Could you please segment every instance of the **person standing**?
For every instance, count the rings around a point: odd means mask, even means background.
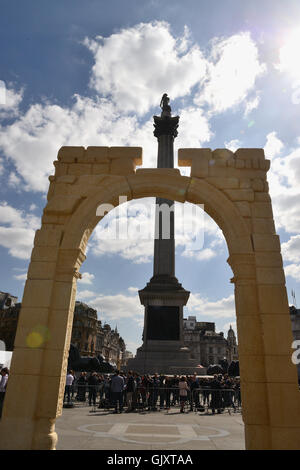
[[[187,399],[187,397],[189,389],[187,382],[186,377],[182,376],[179,381],[179,392],[180,408],[180,412],[183,413],[184,413],[184,406]]]
[[[69,370],[66,377],[66,381],[64,397],[64,402],[67,394],[67,402],[70,403],[71,399],[72,389],[73,387],[74,377],[71,370]]]
[[[133,407],[132,405],[133,401],[133,395],[135,391],[136,387],[136,384],[132,371],[129,371],[127,376],[126,391],[127,411],[128,412],[132,411]]]
[[[88,383],[89,399],[89,406],[92,406],[92,401],[94,406],[96,406],[97,387],[98,383],[97,373],[95,372],[94,372],[92,373],[91,373],[88,379]]]
[[[6,368],[2,368],[0,378],[0,419],[2,415],[2,410],[4,401],[7,384],[9,373],[9,372],[8,368],[4,367]]]
[[[118,402],[119,404],[119,412],[122,413],[123,409],[123,397],[124,385],[125,385],[123,377],[120,374],[118,370],[117,370],[111,380],[111,387],[112,399],[115,409],[114,413],[118,413]]]

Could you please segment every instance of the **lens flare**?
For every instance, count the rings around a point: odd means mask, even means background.
[[[50,334],[49,336],[49,331],[47,327],[42,325],[38,325],[27,335],[26,342],[27,346],[30,348],[38,348],[42,346],[45,342],[49,340]]]

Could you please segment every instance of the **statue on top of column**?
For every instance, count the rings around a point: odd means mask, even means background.
[[[171,117],[171,108],[169,104],[170,99],[166,93],[164,93],[161,100],[160,105],[160,106],[162,110],[161,117],[166,117],[164,116]]]

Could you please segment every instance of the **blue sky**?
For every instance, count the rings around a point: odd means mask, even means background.
[[[152,115],[159,113],[160,96],[165,92],[170,94],[173,112],[180,115],[179,134],[174,147],[204,147],[217,148],[262,147],[273,164],[268,175],[277,230],[281,238],[289,298],[292,288],[300,300],[300,187],[300,58],[298,47],[300,40],[300,5],[298,1],[265,0],[244,2],[233,0],[216,1],[176,0],[168,1],[118,0],[106,1],[86,0],[13,1],[1,1],[0,38],[2,47],[0,53],[0,184],[0,290],[17,295],[21,300],[35,231],[39,228],[48,182],[58,150],[62,145],[127,145],[142,146],[144,150],[144,167],[156,166],[157,141],[153,136]],[[87,259],[80,269],[84,277],[78,284],[78,298],[97,308],[100,319],[116,326],[132,351],[141,343],[143,312],[138,300],[137,290],[145,286],[152,274],[153,241],[141,240],[109,243],[102,239],[104,224],[113,224],[113,212],[110,219],[103,219],[90,239]],[[213,221],[206,219],[204,247],[196,256],[189,256],[186,239],[177,240],[176,275],[191,295],[185,314],[196,315],[199,320],[216,321],[217,330],[227,331],[229,324],[235,325],[232,273],[226,262],[228,254],[222,235]],[[135,203],[129,203],[128,208],[132,223],[153,228],[153,218],[136,214]]]

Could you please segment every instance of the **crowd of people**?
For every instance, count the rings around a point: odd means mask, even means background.
[[[116,371],[114,375],[81,372],[77,378],[72,370],[67,372],[64,402],[69,403],[73,401],[86,402],[91,406],[107,409],[114,408],[114,413],[131,412],[142,409],[150,411],[163,410],[168,410],[172,407],[179,406],[181,413],[187,411],[204,411],[209,408],[214,412],[221,413],[226,408],[241,408],[240,382],[239,378],[233,378],[226,375],[215,375],[211,377],[202,377],[195,374],[190,376],[164,375],[160,374],[148,375],[143,375],[130,371],[126,373]]]

